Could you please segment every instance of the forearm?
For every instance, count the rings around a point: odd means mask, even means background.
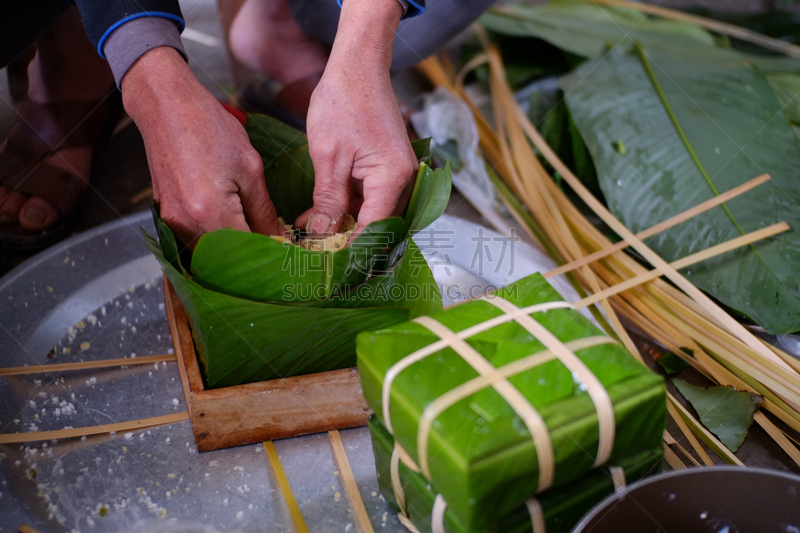
[[[170,107],[177,107],[181,104],[192,100],[192,96],[202,89],[183,58],[175,49],[168,47],[160,47],[151,50],[140,57],[133,65],[122,80],[121,87],[124,105],[127,112],[140,128],[150,125],[156,126],[160,119],[168,114]]]
[[[395,0],[344,0],[336,38],[332,48],[330,61],[333,65],[348,64],[384,71],[388,74],[392,57],[392,45],[399,22],[403,15],[403,7]]]

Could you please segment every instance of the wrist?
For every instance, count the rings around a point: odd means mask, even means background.
[[[137,124],[149,117],[160,114],[161,102],[169,106],[186,99],[193,91],[197,82],[183,57],[173,48],[164,46],[152,49],[141,56],[128,70],[120,84],[124,106],[127,112]]]
[[[355,53],[362,63],[377,64],[388,70],[391,64],[392,52],[392,46],[399,22],[403,15],[403,8],[397,0],[343,0],[339,25],[330,58],[335,61],[339,58],[352,61]]]

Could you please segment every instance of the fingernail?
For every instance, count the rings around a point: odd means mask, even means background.
[[[309,227],[310,233],[318,235],[324,235],[329,233],[332,223],[331,218],[326,215],[322,214],[313,214],[311,218],[311,223]]]
[[[47,215],[44,210],[35,207],[31,207],[23,212],[23,217],[29,222],[33,224],[40,224],[45,221]]]

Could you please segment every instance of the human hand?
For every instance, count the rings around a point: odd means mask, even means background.
[[[142,133],[153,183],[154,197],[160,208],[160,214],[182,242],[192,248],[203,233],[227,227],[243,231],[252,231],[268,235],[281,235],[285,229],[278,223],[276,211],[269,198],[263,176],[262,160],[250,143],[244,129],[196,79],[181,56],[173,48],[161,47],[149,51],[139,59],[124,77],[121,85],[124,105]]]
[[[309,230],[311,234],[320,235],[338,232],[346,212],[357,215],[358,231],[370,223],[399,213],[410,191],[409,186],[418,163],[412,148],[390,83],[391,45],[403,10],[397,0],[346,0],[343,4],[339,27],[326,70],[311,99],[307,122],[310,155],[314,164],[316,180],[312,208],[297,219],[296,227],[305,227],[310,220]]]

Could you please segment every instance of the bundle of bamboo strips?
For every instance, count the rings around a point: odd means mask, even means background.
[[[800,362],[756,337],[678,273],[676,269],[788,229],[784,223],[763,230],[669,265],[644,244],[642,240],[769,180],[765,175],[635,236],[604,207],[559,159],[517,104],[506,80],[501,54],[480,28],[476,29],[485,51],[457,73],[445,57],[428,59],[418,67],[434,83],[460,96],[469,106],[475,116],[484,155],[499,179],[494,182],[502,199],[520,225],[561,267],[546,275],[565,274],[580,283],[578,293],[595,295],[582,300],[584,305],[599,303],[604,309],[613,332],[636,357],[642,358],[621,323],[622,318],[679,356],[713,382],[760,394],[765,398],[762,407],[792,430],[781,429],[768,417],[759,412],[754,419],[799,466],[800,453],[793,443],[792,429],[800,434]],[[665,432],[665,456],[673,468],[686,467],[669,446],[675,447],[693,464],[714,464],[697,439],[701,440],[725,462],[745,466],[672,395],[668,396],[668,411],[698,456],[700,462]],[[464,90],[463,83],[467,70],[488,63],[494,121],[491,125]],[[622,239],[622,243],[612,244],[563,193],[534,152],[534,147],[590,209]],[[630,245],[655,267],[649,271],[622,251]],[[681,348],[689,348],[694,354],[689,356]],[[659,278],[665,275],[673,285]]]

